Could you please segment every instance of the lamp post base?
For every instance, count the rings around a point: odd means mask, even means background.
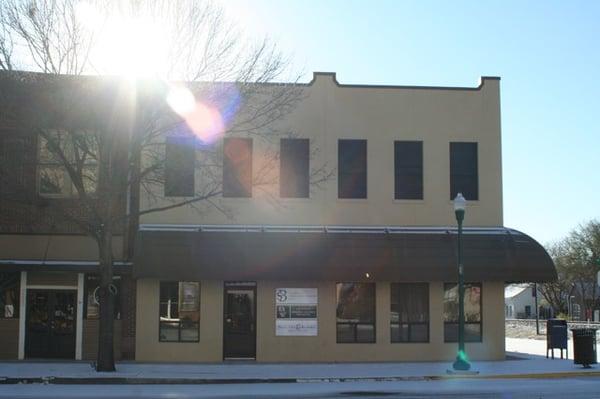
[[[466,371],[470,370],[471,366],[471,365],[468,360],[466,355],[464,352],[460,351],[457,355],[455,362],[453,364],[453,369],[457,371]]]

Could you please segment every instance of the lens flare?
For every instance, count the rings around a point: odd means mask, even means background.
[[[199,101],[188,88],[181,86],[174,86],[170,88],[167,97],[167,102],[174,112],[183,118],[188,129],[199,139],[204,143],[211,143],[217,140],[224,132],[228,125],[235,116],[239,107],[240,100],[240,96],[238,91],[234,85],[220,85],[218,88],[205,92],[200,96],[205,100]]]
[[[169,91],[167,98],[167,102],[174,111],[181,116],[185,116],[193,111],[196,105],[196,101],[194,96],[188,88],[182,87],[172,87]]]

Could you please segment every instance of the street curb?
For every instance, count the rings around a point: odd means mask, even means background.
[[[466,379],[557,379],[579,377],[600,377],[600,371],[575,371],[573,372],[543,373],[511,374],[479,375],[448,375],[414,376],[368,377],[337,377],[315,378],[244,378],[222,379],[188,378],[156,378],[122,377],[39,377],[30,378],[10,377],[0,377],[0,385],[31,384],[76,385],[209,385],[232,384],[268,384],[277,383],[281,384],[300,383],[329,383],[352,382],[389,382],[412,381],[432,381]]]

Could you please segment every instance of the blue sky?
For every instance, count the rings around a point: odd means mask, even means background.
[[[528,233],[543,243],[559,239],[580,223],[600,216],[600,128],[597,120],[600,113],[600,1],[484,1],[304,1],[229,0],[223,2],[227,12],[251,35],[269,35],[293,60],[294,68],[305,71],[307,81],[314,71],[335,71],[341,83],[463,86],[476,86],[481,75],[501,76],[504,208],[504,224]]]

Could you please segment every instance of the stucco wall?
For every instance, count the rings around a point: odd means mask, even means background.
[[[273,126],[311,140],[311,149],[318,151],[311,160],[311,169],[324,166],[335,172],[338,158],[337,147],[338,139],[367,139],[367,199],[337,199],[337,173],[320,188],[312,187],[310,199],[279,199],[279,184],[267,185],[253,191],[253,198],[215,198],[221,206],[232,211],[231,219],[213,207],[195,204],[202,212],[186,207],[145,215],[141,223],[210,224],[354,225],[446,226],[455,224],[450,197],[449,168],[449,143],[457,141],[478,142],[479,201],[469,201],[465,222],[466,226],[499,226],[503,225],[502,198],[499,79],[484,79],[478,89],[453,89],[394,87],[390,88],[345,86],[336,84],[332,75],[318,75],[313,83],[303,88],[306,97],[290,115]],[[424,200],[394,200],[394,144],[395,140],[423,140],[423,164]],[[253,144],[253,169],[255,173],[266,165],[269,151],[278,150],[278,139],[271,148],[255,137]],[[279,162],[274,162],[268,167],[275,182],[279,177]],[[222,153],[222,140],[214,143],[217,153]],[[196,185],[201,187],[200,173],[196,173]],[[142,197],[142,209],[150,205]],[[160,197],[164,194],[160,188],[156,194]]]
[[[5,360],[15,360],[18,356],[18,347],[19,325],[19,318],[13,318],[11,319],[0,319],[0,359]]]
[[[98,261],[98,248],[96,242],[90,237],[78,235],[37,235],[15,234],[0,234],[0,248],[2,248],[1,259],[28,260],[61,260]],[[121,259],[122,255],[123,241],[121,236],[115,236],[113,239],[113,254],[116,259]]]
[[[456,353],[457,343],[443,343],[443,282],[430,282],[430,343],[390,343],[390,282],[376,282],[376,344],[336,344],[336,313],[335,282],[257,282],[257,362],[291,362],[314,361],[319,362],[342,361],[383,361],[452,360]],[[139,279],[137,290],[137,316],[136,361],[177,361],[222,362],[223,281],[201,281],[201,304],[200,343],[158,343],[158,323],[159,281],[150,279]],[[275,337],[275,288],[290,288],[318,288],[318,337]],[[483,282],[482,294],[483,339],[481,343],[467,343],[467,352],[473,360],[498,360],[504,358],[504,284],[500,282]]]

